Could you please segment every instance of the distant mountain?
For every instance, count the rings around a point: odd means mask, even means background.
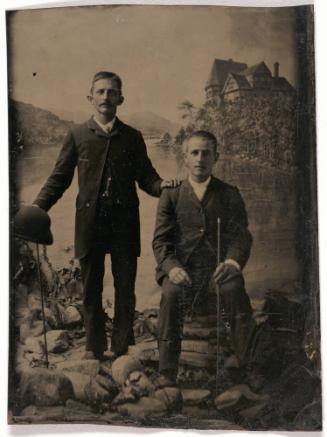
[[[68,130],[74,123],[70,121],[62,120],[58,116],[47,110],[41,109],[36,107],[31,104],[10,100],[9,103],[9,114],[10,136],[11,143],[14,143],[21,150],[28,152],[40,148],[44,148],[45,145],[50,146],[56,146],[61,143]]]
[[[60,119],[65,120],[71,121],[77,123],[82,123],[91,117],[91,113],[85,110],[75,110],[61,109],[49,107],[48,110],[57,115]]]
[[[27,151],[47,145],[59,146],[68,130],[75,123],[79,123],[86,120],[91,115],[82,111],[58,110],[54,108],[51,110],[38,108],[30,104],[17,101],[11,100],[9,104],[10,120],[10,125],[16,139],[18,138],[20,143],[24,145],[24,150]],[[177,123],[174,123],[167,119],[149,111],[145,111],[127,115],[122,114],[121,118],[126,123],[140,130],[144,136],[153,136],[162,137],[166,132],[173,136],[176,135],[180,127]]]
[[[149,111],[139,112],[130,115],[122,114],[121,117],[122,121],[142,131],[144,136],[161,136],[168,131],[172,135],[176,135],[180,128],[180,125]],[[53,113],[58,115],[61,118],[67,120],[72,120],[75,122],[80,123],[86,120],[90,117],[90,114],[85,111],[77,110],[76,111],[63,109],[49,108]]]
[[[11,182],[12,186],[20,185],[22,187],[37,182],[44,181],[51,171],[58,155],[58,151],[68,130],[74,123],[60,119],[58,116],[47,110],[41,109],[26,103],[10,100],[9,103],[9,127]]]
[[[138,129],[142,132],[144,136],[153,135],[160,136],[168,131],[172,135],[176,135],[180,127],[177,123],[174,123],[167,119],[149,111],[135,113],[128,116],[124,116],[123,120],[127,123]]]

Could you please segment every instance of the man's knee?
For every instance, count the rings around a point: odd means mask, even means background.
[[[238,275],[232,279],[221,283],[219,287],[219,290],[222,296],[227,297],[236,297],[241,295],[246,292],[245,291],[244,279],[242,274]]]
[[[168,278],[164,278],[162,285],[162,302],[167,303],[173,304],[177,304],[180,294],[181,296],[182,291],[181,287],[172,283]]]

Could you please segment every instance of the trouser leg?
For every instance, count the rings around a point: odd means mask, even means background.
[[[178,363],[181,350],[181,345],[183,326],[183,287],[175,285],[166,277],[163,281],[159,315],[158,320],[158,337],[159,359],[159,372],[168,371],[177,374],[178,368]]]
[[[249,298],[245,290],[244,280],[242,275],[240,275],[229,281],[220,284],[219,289],[222,299],[222,303],[231,328],[231,338],[234,348],[235,353],[241,366],[247,364],[247,354],[250,342],[256,326],[254,321],[252,309]]]
[[[111,250],[111,258],[112,272],[114,280],[115,296],[114,315],[113,330],[111,346],[111,350],[118,355],[124,354],[127,350],[129,345],[135,344],[133,328],[135,308],[136,301],[135,294],[135,283],[137,267],[137,257],[129,252],[131,251],[120,249]]]
[[[103,286],[104,268],[105,254],[102,250],[93,250],[88,253],[88,255],[80,260],[82,280],[83,282],[83,299],[84,321],[86,336],[86,350],[96,353],[101,353],[107,349],[107,340],[105,330],[105,316],[102,305],[102,296]]]

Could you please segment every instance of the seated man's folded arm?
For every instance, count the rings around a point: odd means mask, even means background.
[[[172,268],[177,267],[183,268],[176,255],[176,224],[174,206],[171,197],[174,194],[169,190],[163,190],[158,205],[156,218],[156,222],[153,241],[152,245],[155,257],[159,268],[168,275]]]

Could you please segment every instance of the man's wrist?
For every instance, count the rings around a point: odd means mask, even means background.
[[[237,270],[241,271],[241,268],[238,262],[233,259],[229,258],[225,260],[224,263],[227,264],[234,266]]]

